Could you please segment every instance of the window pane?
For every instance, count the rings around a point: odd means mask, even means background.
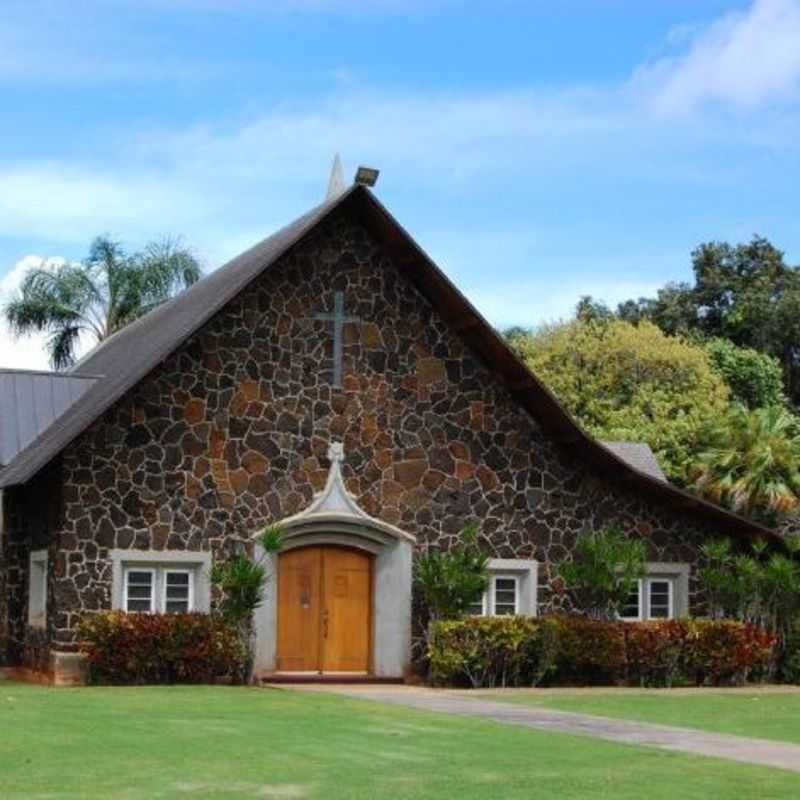
[[[507,578],[497,577],[494,582],[494,613],[497,615],[512,615],[516,613],[517,595],[517,581],[513,578]]]
[[[192,576],[189,572],[166,570],[164,574],[164,587],[163,610],[167,613],[185,613],[191,611],[190,604]]]
[[[637,619],[640,615],[640,587],[637,583],[632,590],[627,600],[620,611],[620,617],[627,619]]]
[[[661,618],[665,619],[670,617],[670,582],[666,580],[651,580],[649,584],[650,618]]]
[[[126,587],[127,597],[126,610],[129,612],[151,612],[153,608],[152,600],[153,596],[153,573],[148,571],[138,570],[131,570],[126,573],[127,586]]]

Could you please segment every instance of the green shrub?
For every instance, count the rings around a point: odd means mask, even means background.
[[[217,617],[198,613],[176,614],[127,614],[118,610],[86,614],[78,625],[82,650],[88,658],[91,682],[109,684],[209,683],[221,678],[239,675],[248,655],[235,626]]]
[[[442,685],[470,685],[474,688],[501,686],[536,686],[552,666],[557,636],[554,620],[520,616],[470,617],[456,621],[441,621],[433,625],[429,650],[430,674],[434,683]]]
[[[436,684],[474,687],[556,685],[614,685],[671,686],[677,683],[693,682],[699,685],[737,685],[766,676],[776,648],[777,636],[751,624],[725,620],[689,619],[637,622],[604,621],[575,615],[552,615],[543,617],[472,617],[457,621],[440,622],[435,625],[428,653],[432,679]]]
[[[592,618],[614,620],[639,580],[645,575],[646,549],[643,539],[629,537],[618,527],[613,525],[593,533],[582,534],[578,539],[573,559],[563,562],[557,571],[576,607],[582,609]]]
[[[488,560],[478,545],[479,526],[475,523],[469,523],[461,532],[459,542],[447,550],[429,549],[418,556],[415,563],[415,587],[424,605],[431,623],[461,618],[472,603],[478,601],[487,587],[489,579],[487,568]]]

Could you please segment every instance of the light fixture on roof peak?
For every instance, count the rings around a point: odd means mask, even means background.
[[[357,169],[354,180],[355,183],[363,186],[372,187],[376,184],[380,172],[378,169],[360,165]]]

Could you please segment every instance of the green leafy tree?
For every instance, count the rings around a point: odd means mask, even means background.
[[[644,577],[646,565],[646,549],[643,540],[626,536],[618,527],[610,526],[602,530],[579,537],[572,560],[563,562],[557,570],[577,610],[594,618],[611,619],[616,617],[636,586],[637,581]]]
[[[708,435],[710,444],[699,453],[694,469],[694,488],[700,493],[741,513],[762,518],[766,522],[773,523],[783,516],[796,512],[800,506],[800,436],[797,419],[784,408],[776,407],[751,410],[740,404],[734,404],[728,413],[712,425]]]
[[[33,268],[24,277],[19,292],[4,306],[3,313],[12,331],[18,336],[38,332],[49,334],[46,345],[53,369],[64,369],[75,363],[77,346],[82,335],[87,335],[98,343],[200,279],[201,269],[193,255],[172,239],[148,245],[143,252],[128,256],[120,244],[105,237],[99,237],[92,243],[88,258],[81,264],[67,263],[53,269]]]
[[[621,320],[583,322],[578,319],[542,327],[530,335],[516,334],[511,343],[536,375],[542,379],[585,429],[600,439],[642,441],[652,447],[665,471],[672,481],[686,486],[694,456],[704,443],[702,436],[713,420],[726,412],[729,404],[729,390],[704,348],[681,337],[668,336],[651,322],[643,321],[637,325]]]
[[[224,619],[235,626],[248,655],[242,678],[246,680],[252,669],[253,660],[252,623],[254,611],[263,603],[263,590],[269,578],[266,561],[268,556],[279,552],[283,545],[283,531],[278,525],[265,528],[256,541],[262,551],[256,559],[243,553],[234,555],[226,560],[215,563],[210,574],[210,581],[220,590],[221,596],[218,606],[219,612]]]
[[[776,358],[781,365],[787,394],[794,403],[800,402],[800,267],[787,265],[782,252],[763,237],[754,237],[749,243],[734,245],[716,242],[702,244],[692,252],[693,284],[669,284],[659,291],[656,298],[642,298],[621,303],[617,310],[621,318],[634,322],[649,320],[668,333],[696,332],[707,338],[722,337],[740,346],[753,348]]]
[[[480,600],[488,584],[488,560],[478,545],[478,523],[471,523],[461,532],[460,543],[448,550],[429,549],[416,559],[415,583],[421,599],[426,607],[431,625],[438,621],[458,619],[466,613],[470,605]]]
[[[691,287],[685,283],[669,283],[658,291],[656,298],[641,298],[620,303],[617,308],[617,315],[620,319],[637,324],[643,320],[647,320],[655,324],[667,334],[687,334],[697,327],[697,309]]]
[[[603,322],[612,319],[613,313],[606,304],[593,298],[591,295],[585,295],[580,297],[575,309],[575,316],[579,321],[586,322]]]
[[[780,362],[774,357],[751,348],[737,346],[729,340],[717,337],[708,341],[705,345],[714,369],[721,375],[731,390],[733,398],[751,409],[784,405],[786,401],[783,385],[783,376]]]

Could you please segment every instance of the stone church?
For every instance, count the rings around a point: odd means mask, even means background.
[[[478,521],[493,578],[476,614],[537,614],[562,606],[553,567],[570,556],[578,537],[613,522],[647,541],[649,570],[624,615],[636,619],[673,617],[701,608],[695,578],[699,545],[710,536],[771,537],[771,532],[668,484],[641,445],[600,443],[586,434],[368,189],[357,182],[102,343],[68,373],[0,372],[2,525],[0,532],[0,664],[44,672],[64,682],[80,667],[76,627],[82,613],[111,608],[135,612],[209,611],[214,605],[208,574],[213,561],[248,547],[267,524],[283,523],[286,546],[271,562],[271,576],[257,620],[257,672],[347,672],[399,679],[409,668],[412,633],[412,572],[414,553],[428,547],[448,548],[468,521]]]

